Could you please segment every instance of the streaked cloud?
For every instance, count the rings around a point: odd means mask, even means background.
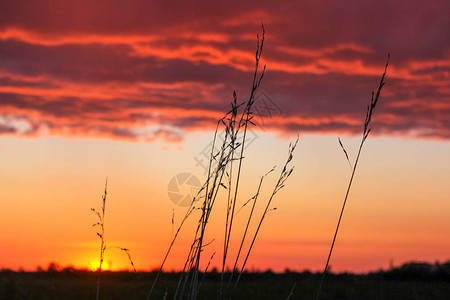
[[[181,142],[184,132],[213,128],[215,121],[229,106],[233,89],[243,101],[248,94],[253,70],[256,37],[261,21],[265,22],[267,33],[263,57],[268,70],[261,88],[281,110],[281,114],[263,120],[265,129],[282,134],[288,132],[359,133],[371,91],[376,88],[389,50],[392,54],[392,61],[374,125],[376,134],[437,139],[450,139],[450,61],[449,18],[444,13],[450,9],[448,1],[421,2],[417,1],[379,1],[373,4],[358,1],[299,3],[258,2],[258,7],[247,3],[180,3],[176,5],[155,1],[117,1],[113,5],[106,1],[62,3],[51,1],[38,1],[26,4],[6,3],[0,14],[0,134],[27,136],[61,135],[99,137],[140,141],[165,140],[171,142]]]

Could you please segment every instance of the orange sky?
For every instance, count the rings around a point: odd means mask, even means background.
[[[248,264],[249,268],[282,270],[286,268],[320,270],[324,264],[350,173],[348,165],[337,141],[337,135],[342,138],[351,158],[355,158],[366,107],[382,73],[387,52],[392,52],[387,81],[373,119],[373,131],[365,146],[331,263],[334,270],[365,271],[413,260],[442,261],[449,259],[450,205],[448,178],[450,170],[450,46],[448,38],[447,0],[428,3],[379,1],[374,5],[348,0],[338,5],[331,1],[303,4],[264,2],[257,8],[247,3],[222,4],[184,3],[174,7],[158,1],[117,1],[113,6],[102,0],[88,6],[84,1],[63,4],[53,1],[37,1],[27,4],[5,3],[0,14],[0,229],[0,267],[33,269],[53,261],[64,266],[95,267],[98,262],[98,239],[91,225],[97,221],[89,208],[100,208],[105,177],[109,178],[105,237],[108,245],[130,248],[137,268],[143,270],[153,269],[161,262],[170,240],[172,210],[178,225],[185,210],[173,205],[167,196],[168,183],[177,173],[188,172],[204,180],[200,154],[210,142],[217,119],[228,109],[233,89],[241,102],[248,96],[253,71],[256,36],[263,21],[267,30],[263,56],[267,69],[255,108],[257,116],[245,162],[240,203],[253,196],[260,176],[284,161],[289,141],[301,136],[294,160],[295,172],[274,201],[277,210],[269,213]],[[184,230],[167,264],[167,269],[179,268],[188,249],[194,225],[190,223]],[[206,252],[218,251],[213,265],[219,266],[224,216],[218,211],[207,237],[216,240]],[[126,256],[113,247],[106,255],[107,268],[129,268]],[[268,194],[277,176],[273,173],[263,190]],[[244,218],[248,210],[243,209],[238,218]]]

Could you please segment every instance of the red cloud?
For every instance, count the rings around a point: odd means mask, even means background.
[[[374,126],[379,134],[445,139],[450,138],[450,42],[446,37],[450,22],[445,13],[450,7],[447,1],[428,3],[412,1],[405,7],[390,1],[379,1],[374,6],[359,1],[278,4],[263,1],[258,8],[240,2],[207,4],[179,2],[179,6],[153,1],[118,1],[113,5],[101,5],[103,1],[56,4],[52,1],[39,1],[18,5],[12,1],[5,4],[0,14],[0,134],[35,135],[94,136],[119,139],[152,141],[158,138],[176,142],[181,140],[183,132],[214,127],[216,119],[228,109],[232,90],[236,89],[242,102],[248,94],[254,61],[255,32],[260,21],[266,22],[267,36],[263,57],[268,70],[262,88],[279,111],[278,115],[260,118],[265,130],[281,132],[359,133],[366,104],[381,75],[387,51],[392,51],[392,61]]]

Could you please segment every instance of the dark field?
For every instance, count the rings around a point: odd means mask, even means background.
[[[439,299],[446,300],[450,299],[450,263],[440,265],[418,264],[407,264],[389,271],[382,271],[363,275],[345,274],[328,274],[325,282],[321,299]],[[46,271],[28,272],[15,272],[4,270],[0,272],[0,299],[10,300],[17,299],[95,299],[96,285],[96,274],[92,272],[67,269],[58,271],[51,269]],[[300,273],[290,272],[278,274],[269,271],[262,273],[245,273],[233,299],[286,299],[295,283],[296,285],[292,299],[314,299],[319,282],[320,275],[307,272]],[[141,299],[145,300],[156,273],[104,272],[102,276],[102,299]],[[179,277],[179,273],[163,273],[158,282],[156,291],[151,299],[163,299],[165,290],[169,291],[166,299],[172,299]],[[206,277],[201,287],[199,299],[216,299],[221,274],[210,272]]]

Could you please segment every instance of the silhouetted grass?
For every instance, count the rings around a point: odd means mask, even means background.
[[[253,107],[256,100],[255,95],[264,76],[265,68],[259,71],[265,36],[264,26],[262,26],[262,35],[257,37],[257,47],[255,55],[255,66],[249,98],[245,102],[240,102],[234,90],[230,109],[217,123],[213,138],[209,161],[207,178],[188,208],[174,234],[174,216],[172,212],[172,225],[171,242],[166,252],[158,271],[150,275],[136,276],[137,281],[143,278],[151,278],[152,284],[146,297],[147,300],[151,298],[196,299],[228,298],[243,299],[253,298],[266,299],[281,298],[294,299],[300,294],[311,299],[310,290],[314,288],[308,284],[318,280],[318,273],[308,280],[296,281],[276,282],[280,278],[284,278],[289,275],[274,275],[270,272],[250,277],[258,280],[269,278],[270,285],[259,285],[256,289],[253,282],[243,280],[246,265],[267,214],[277,208],[271,206],[275,196],[283,187],[294,169],[291,165],[298,139],[289,145],[287,158],[271,194],[265,202],[259,198],[264,178],[275,170],[274,168],[261,177],[255,196],[243,203],[239,201],[239,191],[244,164],[248,127],[255,125]],[[320,277],[315,299],[320,299],[323,284],[329,264],[362,149],[371,131],[370,125],[375,108],[379,100],[389,62],[389,56],[376,93],[372,92],[372,97],[367,109],[360,146],[354,164],[351,163],[347,151],[339,137],[338,142],[345,155],[351,170],[351,175],[323,273]],[[219,272],[206,273],[216,252],[211,255],[205,269],[201,270],[203,253],[206,247],[214,241],[205,241],[206,233],[212,213],[220,199],[226,198],[223,250]],[[167,276],[164,280],[160,279],[165,264],[182,229],[190,217],[197,216],[196,212],[200,213],[195,229],[195,235],[180,273]],[[236,257],[231,260],[233,267],[232,272],[226,272],[225,267],[230,259],[229,255],[236,215],[236,207],[243,207],[252,202],[251,209],[243,225],[244,231],[243,235],[237,239],[239,246]],[[100,239],[100,263],[97,272],[97,280],[96,299],[99,300],[103,260],[106,247],[104,236],[104,224],[107,190],[106,182],[101,211],[93,210],[100,220],[93,226],[100,226],[100,232],[96,232]],[[333,286],[336,276],[330,276],[327,292],[322,294],[323,299],[334,299],[332,294],[338,298],[353,299],[362,293],[354,286],[349,289],[343,289],[339,286]],[[255,207],[262,202],[263,211],[259,219],[255,217]],[[340,283],[354,280],[364,277],[339,277]],[[119,247],[109,247],[124,251],[128,256],[133,267],[134,265],[128,249]],[[248,228],[255,221],[256,229],[251,233]],[[236,293],[237,287],[241,281],[245,286]],[[105,298],[109,291],[105,281]],[[371,276],[364,279],[370,285]],[[245,249],[244,245],[249,238],[249,246]],[[142,291],[135,290],[143,299]],[[193,205],[200,199],[199,206]],[[130,298],[138,297],[129,293]],[[381,294],[372,293],[376,295],[379,299]]]
[[[108,182],[106,178],[104,193],[102,196],[102,207],[100,211],[98,211],[94,208],[90,209],[95,213],[98,218],[97,222],[93,224],[94,227],[99,226],[101,231],[96,233],[100,239],[100,247],[99,262],[99,266],[97,270],[97,279],[96,296],[96,300],[98,300],[100,296],[101,281],[102,267],[105,253],[106,249],[117,249],[124,252],[127,256],[135,273],[136,269],[130,253],[130,250],[126,248],[114,246],[107,246],[105,242],[104,236],[105,232],[105,213],[106,209],[107,189]]]
[[[381,91],[385,83],[384,79],[385,79],[387,69],[389,64],[390,54],[388,54],[388,58],[385,67],[384,72],[381,77],[380,82],[376,94],[373,91],[370,103],[367,108],[364,124],[363,130],[362,137],[357,155],[353,167],[350,161],[347,152],[344,147],[340,139],[338,139],[340,145],[352,170],[351,176],[349,182],[339,217],[334,235],[332,241],[330,249],[324,269],[317,293],[316,300],[319,300],[322,289],[324,279],[327,272],[332,253],[339,229],[342,218],[347,201],[354,177],[360,156],[363,146],[371,131],[370,125],[372,118],[373,113],[376,106],[380,97]]]
[[[106,179],[104,194],[102,197],[102,208],[100,212],[98,212],[95,208],[91,208],[91,212],[92,211],[96,214],[98,218],[98,222],[93,224],[94,227],[99,226],[101,231],[96,233],[100,239],[101,243],[100,242],[99,266],[97,271],[98,275],[97,284],[96,296],[96,300],[99,300],[100,286],[102,268],[104,253],[106,249],[106,246],[104,240],[104,229],[105,211],[106,207],[107,189],[107,181]]]
[[[265,66],[260,73],[259,69],[265,36],[264,26],[263,25],[261,38],[257,35],[257,47],[255,55],[255,66],[249,98],[241,104],[234,90],[230,109],[217,123],[212,142],[207,178],[204,184],[188,208],[186,214],[176,232],[167,251],[146,300],[151,298],[164,265],[177,237],[187,218],[194,215],[197,210],[200,214],[195,231],[195,235],[185,262],[176,288],[173,292],[169,290],[169,296],[174,295],[172,299],[195,299],[199,298],[200,283],[205,279],[200,279],[202,256],[205,247],[209,245],[212,241],[205,241],[205,236],[210,220],[211,214],[217,205],[218,200],[225,192],[226,204],[226,218],[224,222],[224,237],[220,276],[220,285],[217,291],[217,298],[222,299],[226,295],[231,297],[241,277],[257,236],[267,213],[274,209],[270,206],[275,195],[283,188],[286,181],[293,171],[291,164],[297,141],[289,146],[288,157],[272,193],[264,205],[264,212],[257,222],[257,229],[252,235],[247,235],[250,224],[254,218],[254,210],[262,183],[262,178],[255,197],[252,198],[253,206],[246,223],[246,228],[243,236],[239,237],[240,245],[237,256],[232,262],[237,267],[246,237],[252,237],[250,246],[245,251],[245,257],[233,285],[233,274],[229,274],[229,284],[224,287],[225,269],[228,259],[236,211],[236,206],[239,200],[239,190],[241,183],[241,175],[243,170],[248,128],[255,125],[253,107],[256,100],[255,94],[259,87],[264,76]],[[194,204],[197,200],[201,200],[197,208]],[[220,134],[222,139],[217,138]]]
[[[329,273],[327,279],[327,288],[322,295],[323,299],[330,300],[335,299],[364,300],[408,300],[412,299],[431,300],[448,300],[450,295],[450,262],[442,264],[409,263],[392,270],[372,272],[364,275],[348,274],[337,274]],[[93,299],[96,293],[97,277],[96,272],[75,270],[69,268],[58,271],[54,270],[34,272],[15,272],[4,270],[0,272],[0,300],[30,300],[59,299],[70,300]],[[285,299],[290,293],[293,284],[297,283],[290,299],[313,299],[317,291],[317,286],[320,281],[321,274],[308,272],[287,272],[279,274],[268,271],[264,272],[247,273],[241,278],[239,292],[232,298],[237,300],[260,299]],[[118,300],[143,299],[147,293],[145,288],[151,280],[155,278],[157,272],[115,272],[103,271],[102,276],[102,300]],[[215,299],[220,285],[221,272],[208,272],[202,283],[202,293],[198,294],[198,299]],[[178,282],[181,273],[164,273],[153,295],[153,299],[163,299],[165,291],[174,291]],[[168,294],[167,299],[172,299],[174,294]],[[224,276],[230,276],[227,271]]]

